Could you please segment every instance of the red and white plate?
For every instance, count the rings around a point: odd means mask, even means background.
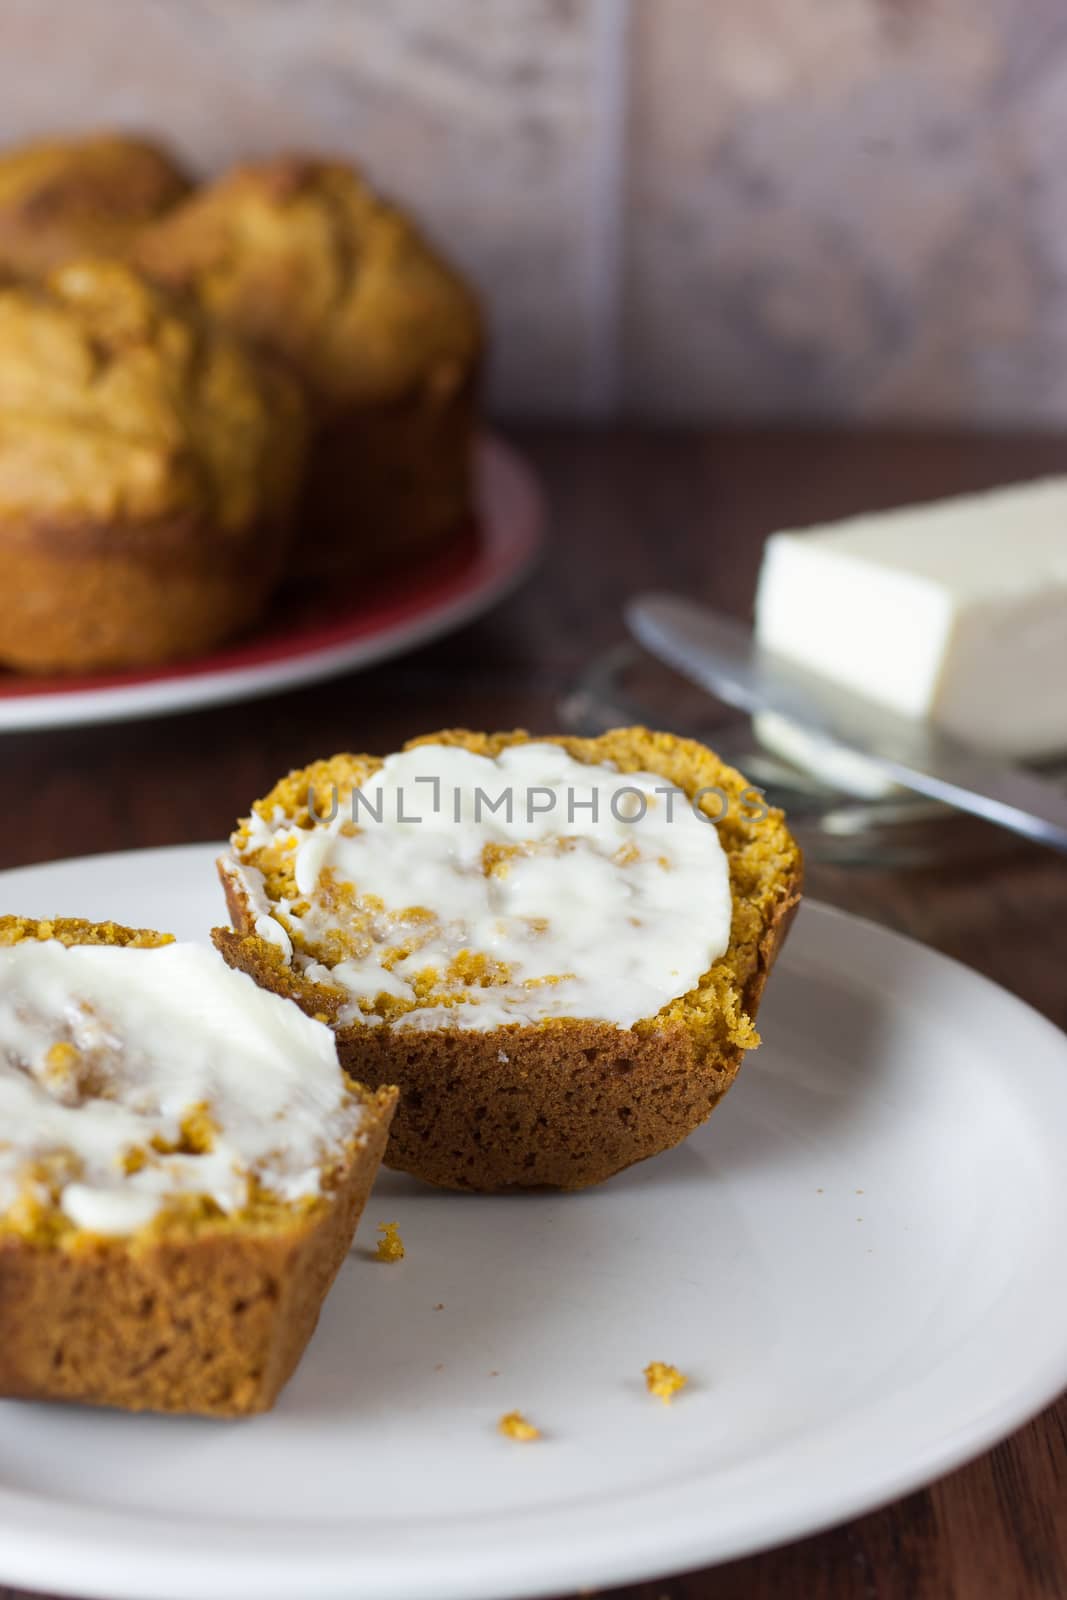
[[[498,440],[489,436],[480,443],[477,467],[477,514],[468,532],[445,550],[423,561],[417,573],[402,571],[294,606],[287,602],[284,620],[275,609],[255,631],[212,654],[158,668],[78,677],[36,677],[0,672],[0,732],[123,720],[236,701],[320,680],[384,661],[456,629],[492,607],[521,580],[541,546],[545,509],[538,485],[522,458]]]

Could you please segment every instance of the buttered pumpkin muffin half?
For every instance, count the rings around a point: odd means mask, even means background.
[[[124,255],[139,230],[185,196],[191,187],[189,178],[170,152],[153,141],[119,133],[98,133],[79,138],[37,140],[0,153],[0,269],[21,275],[36,275],[74,257]]]
[[[259,615],[283,568],[305,442],[305,407],[294,379],[119,262],[90,261],[63,266],[42,282],[0,288],[0,556],[7,581],[0,616],[0,662],[22,670],[67,672],[151,664],[203,651],[228,637]]]
[[[396,1091],[365,1092],[345,1077],[329,1030],[226,967],[211,949],[150,930],[61,918],[44,921],[8,915],[0,917],[0,1396],[227,1418],[269,1410],[301,1358],[352,1238],[380,1162]]]
[[[216,321],[291,362],[311,397],[317,431],[301,515],[300,571],[360,571],[430,547],[464,523],[472,507],[472,456],[484,328],[476,296],[403,211],[378,195],[356,169],[341,163],[286,156],[240,167],[198,192],[140,237],[138,262],[159,280],[192,292]]]
[[[213,934],[224,959],[333,1027],[342,1064],[357,1081],[401,1089],[385,1162],[438,1185],[484,1191],[545,1186],[580,1189],[677,1144],[707,1119],[735,1079],[746,1051],[759,1043],[755,1023],[763,989],[800,897],[803,862],[783,817],[738,773],[694,741],[629,727],[595,739],[445,731],[384,758],[345,754],[288,775],[239,824],[219,865],[233,926]]]

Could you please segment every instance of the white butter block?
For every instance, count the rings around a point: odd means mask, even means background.
[[[926,719],[974,746],[1009,758],[1035,758],[1067,751],[1067,476],[772,535],[766,546],[756,602],[756,632],[761,645],[908,717]]]

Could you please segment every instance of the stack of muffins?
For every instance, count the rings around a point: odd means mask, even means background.
[[[28,146],[0,158],[0,556],[10,577],[0,618],[0,663],[24,671],[82,671],[159,663],[213,647],[257,618],[286,572],[326,583],[418,557],[449,538],[469,516],[482,323],[475,295],[402,213],[374,193],[357,171],[341,163],[284,157],[241,167],[198,190],[164,149],[130,137],[102,136]]]

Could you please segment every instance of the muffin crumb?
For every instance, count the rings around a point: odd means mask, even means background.
[[[530,1442],[541,1438],[541,1430],[529,1422],[521,1412],[515,1410],[501,1416],[498,1423],[498,1431],[506,1437],[521,1442]]]
[[[659,1361],[652,1361],[643,1369],[648,1392],[662,1400],[664,1404],[670,1404],[674,1395],[689,1383],[688,1377],[672,1364]]]
[[[405,1248],[399,1234],[399,1228],[397,1222],[378,1223],[378,1230],[382,1235],[377,1244],[376,1255],[378,1260],[389,1262],[395,1262],[403,1259],[405,1255]]]

